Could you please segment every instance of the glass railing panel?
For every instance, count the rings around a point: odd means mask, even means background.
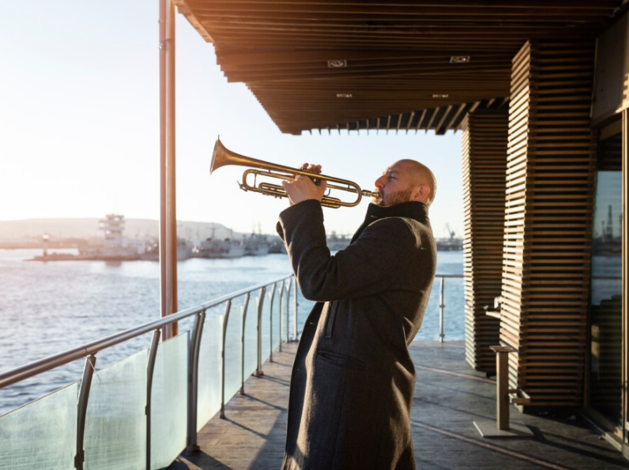
[[[241,340],[242,308],[244,299],[241,297],[233,301],[226,331],[225,348],[225,401],[228,402],[231,397],[237,393],[241,385]],[[249,303],[250,307],[255,301],[255,297],[252,295]]]
[[[260,291],[258,290],[251,293],[251,296],[246,317],[245,334],[245,362],[244,375],[245,381],[253,373],[254,373],[257,367],[257,326],[258,304],[260,296]]]
[[[463,341],[465,338],[465,326],[464,315],[465,309],[464,286],[464,277],[444,278],[444,332],[446,341]],[[434,280],[428,303],[425,312],[422,325],[420,330],[413,341],[438,341],[440,332],[439,321],[440,289],[441,278],[436,277]]]
[[[273,286],[271,285],[267,287],[267,291],[265,295],[262,314],[261,321],[261,330],[262,342],[261,346],[262,362],[263,364],[269,357],[271,349],[270,340],[270,332],[271,324],[270,326],[271,304],[271,294]]]
[[[144,468],[146,460],[146,418],[145,414],[146,398],[146,383],[147,351],[144,350],[113,365],[95,373],[92,382],[86,417],[85,442],[85,470],[104,469],[115,469],[120,470]]]
[[[76,454],[77,402],[77,391],[79,386],[75,383],[39,399],[0,417],[0,470],[43,470],[56,469],[69,470],[74,469],[74,458]]]
[[[198,393],[197,428],[198,432],[220,409],[221,388],[221,353],[222,333],[224,317],[218,314],[214,311],[208,311],[201,340],[201,344],[199,360]],[[224,306],[220,306],[220,310],[224,312]],[[233,305],[232,309],[237,310]]]
[[[151,469],[159,469],[168,467],[184,449],[186,444],[188,391],[187,387],[189,332],[187,331],[159,345],[157,353],[154,371],[151,399]]]
[[[304,324],[310,312],[316,303],[316,302],[309,300],[305,299],[298,289],[298,331],[300,336],[303,331]],[[293,337],[294,332],[294,291],[295,287],[293,283],[291,291],[289,306],[290,328],[290,339],[294,338]]]
[[[280,289],[281,283],[278,283],[275,293],[273,301],[272,316],[272,346],[273,350],[278,349],[280,342],[280,332],[279,328],[280,320]],[[269,303],[270,306],[270,300]]]

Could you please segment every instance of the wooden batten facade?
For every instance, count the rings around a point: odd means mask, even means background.
[[[494,298],[501,294],[506,176],[508,125],[508,109],[492,111],[480,109],[466,116],[461,127],[463,132],[462,143],[464,218],[465,329],[466,333],[466,360],[474,369],[492,374],[496,372],[495,354],[489,347],[499,344],[500,321],[486,314],[486,306],[493,308]]]
[[[511,387],[522,389],[532,397],[531,406],[574,407],[583,405],[583,382],[586,351],[594,171],[594,137],[590,125],[590,115],[594,60],[594,42],[552,42],[528,41],[514,58],[509,121],[509,141],[506,186],[506,206],[502,295],[501,340],[519,351],[510,356]]]

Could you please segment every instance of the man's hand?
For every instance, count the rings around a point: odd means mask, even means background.
[[[282,185],[288,196],[291,206],[303,201],[312,199],[317,200],[320,202],[326,190],[327,184],[326,180],[320,180],[319,185],[315,185],[313,181],[310,177],[299,175],[297,175],[293,181],[282,181]],[[321,173],[321,165],[305,164],[299,169],[313,173],[313,175]]]

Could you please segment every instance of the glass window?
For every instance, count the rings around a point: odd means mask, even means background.
[[[592,407],[616,425],[620,426],[622,413],[621,366],[622,343],[621,334],[622,304],[622,173],[621,168],[622,136],[619,123],[614,123],[601,131],[598,148],[594,217],[593,224],[590,323],[591,340],[590,345],[590,403]]]

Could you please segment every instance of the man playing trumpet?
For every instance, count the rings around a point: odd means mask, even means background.
[[[415,468],[410,425],[410,412],[415,383],[415,371],[408,347],[421,325],[435,273],[436,249],[427,211],[435,196],[436,182],[431,171],[421,163],[411,160],[400,160],[388,168],[375,182],[378,193],[369,207],[365,219],[347,248],[332,256],[327,248],[321,201],[326,189],[325,179],[317,186],[310,177],[298,175],[293,181],[282,182],[292,206],[280,213],[278,230],[284,239],[293,269],[304,297],[317,302],[305,324],[292,372],[284,470],[378,470]],[[320,174],[321,166],[305,164],[301,169]]]

